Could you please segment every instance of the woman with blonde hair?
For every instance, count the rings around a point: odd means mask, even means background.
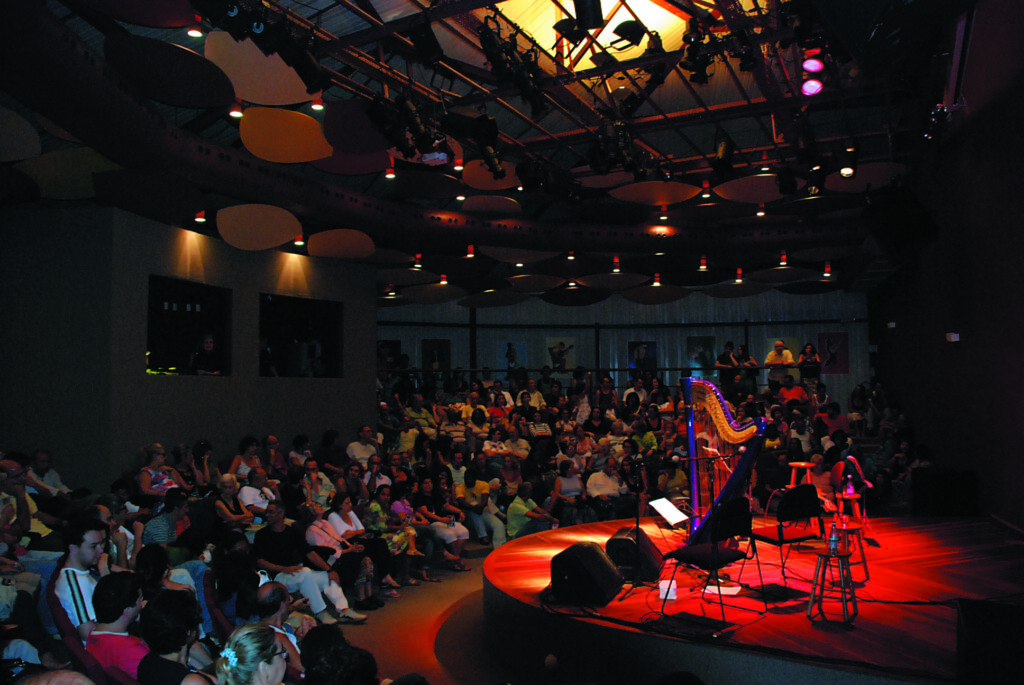
[[[216,662],[217,685],[277,685],[282,682],[287,668],[287,652],[279,641],[277,634],[270,626],[258,623],[254,623],[241,626],[233,631]]]

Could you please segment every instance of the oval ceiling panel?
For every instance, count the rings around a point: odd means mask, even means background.
[[[580,184],[584,187],[593,188],[612,188],[624,185],[634,181],[634,173],[623,171],[617,171],[605,174],[580,175],[577,179]]]
[[[266,56],[249,38],[237,43],[226,31],[212,31],[205,38],[205,56],[224,71],[234,86],[235,96],[243,101],[272,106],[290,105],[310,101],[314,96],[306,92],[306,87],[293,69],[286,64],[277,54]]]
[[[650,280],[651,277],[643,274],[633,273],[603,273],[593,274],[577,279],[579,283],[589,288],[599,289],[614,292],[636,287]]]
[[[509,197],[493,195],[471,196],[463,203],[462,210],[466,212],[506,216],[512,216],[521,214],[521,207],[517,201]]]
[[[184,179],[167,172],[130,169],[121,169],[94,174],[94,184],[97,200],[167,224],[179,225],[182,220],[194,217],[196,213],[204,209],[204,196],[198,188]]]
[[[310,236],[307,244],[309,256],[349,259],[365,259],[374,253],[375,247],[372,239],[366,234],[360,231],[348,229],[334,229],[314,234]]]
[[[328,157],[333,154],[333,150],[323,135],[320,124],[316,119],[296,111],[261,107],[251,107],[245,110],[245,115],[240,122],[239,131],[243,144],[253,154],[268,161],[280,163],[300,163]]]
[[[178,45],[151,38],[124,33],[113,33],[105,38],[104,53],[111,65],[150,98],[167,105],[198,109],[229,106],[235,99],[234,89],[228,76],[215,64],[198,53]]]
[[[463,173],[463,182],[468,186],[475,189],[488,191],[509,189],[517,187],[520,183],[515,173],[515,164],[508,162],[502,162],[501,167],[506,172],[502,178],[496,179],[485,163],[481,160],[476,160],[465,163]]]
[[[524,302],[530,296],[525,293],[519,292],[511,288],[502,288],[504,289],[489,290],[471,295],[458,302],[460,306],[476,308],[499,307],[506,307]]]
[[[237,248],[247,250],[264,250],[276,247],[302,234],[302,226],[298,219],[289,211],[272,205],[250,204],[231,207],[219,210],[216,216],[218,230],[225,241]]]
[[[196,11],[188,0],[167,0],[143,2],[136,0],[80,0],[80,3],[120,21],[153,28],[171,28],[188,26],[194,23]]]
[[[311,161],[312,166],[324,172],[345,175],[358,175],[382,172],[392,164],[392,158],[385,152],[376,152],[364,154],[350,154],[339,151],[336,146],[331,156]]]
[[[440,280],[439,274],[421,269],[407,268],[396,268],[392,269],[378,269],[376,278],[377,282],[391,284],[398,286],[408,286],[436,282]]]
[[[742,283],[728,283],[717,285],[702,291],[705,295],[718,298],[732,298],[752,296],[766,292],[770,287],[760,283],[754,283],[747,280]]]
[[[96,197],[92,174],[99,172],[117,170],[121,167],[90,148],[74,148],[44,154],[15,164],[15,168],[32,178],[38,187],[41,197],[46,199],[69,200],[86,199]]]
[[[28,121],[10,109],[0,107],[0,162],[13,162],[39,156],[42,152],[41,140],[34,126]]]
[[[539,295],[539,298],[550,304],[561,306],[585,306],[595,304],[604,300],[610,296],[609,292],[600,291],[578,286],[574,288],[563,287],[552,290]]]
[[[786,195],[779,192],[776,174],[758,174],[734,179],[714,187],[714,193],[727,200],[759,204],[771,202],[781,199]],[[801,188],[807,183],[802,179],[797,179],[797,189]]]
[[[432,283],[430,284],[411,286],[403,289],[402,294],[405,299],[420,304],[438,304],[451,301],[465,297],[467,291],[460,287],[449,284]]]
[[[451,199],[464,192],[464,187],[461,181],[453,176],[437,171],[413,168],[404,168],[396,171],[396,178],[384,180],[391,185],[387,191],[401,197],[408,197],[428,199]]]
[[[529,293],[541,293],[559,287],[565,283],[566,279],[557,276],[542,274],[523,274],[525,275],[513,276],[505,279],[511,284],[512,288],[520,292]]]
[[[687,200],[697,195],[702,191],[699,187],[678,182],[668,181],[643,181],[612,189],[609,194],[616,199],[653,206],[670,205]]]
[[[827,175],[825,187],[831,190],[844,193],[858,193],[884,188],[900,177],[907,173],[907,165],[890,162],[874,162],[860,165],[856,168],[855,176],[851,178],[844,178],[837,172]]]
[[[669,285],[656,286],[648,285],[623,291],[621,294],[624,299],[638,304],[651,305],[665,304],[679,300],[690,295],[693,291],[684,287]]]
[[[335,100],[328,103],[325,109],[323,128],[326,139],[336,150],[344,154],[361,155],[380,153],[387,155],[389,144],[387,140],[374,124],[368,112],[366,103],[360,100]]]
[[[749,273],[745,276],[751,280],[763,283],[789,283],[814,277],[819,273],[809,268],[800,267],[780,266],[769,269],[764,269]]]
[[[518,263],[529,264],[540,262],[551,258],[560,253],[556,252],[487,246],[482,245],[477,248],[481,253],[498,261],[514,264]]]

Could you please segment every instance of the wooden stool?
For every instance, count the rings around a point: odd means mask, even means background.
[[[848,521],[848,516],[852,516],[855,522],[861,522],[861,512],[859,504],[860,494],[856,493],[847,494],[839,491],[836,495],[839,511],[843,522]],[[847,504],[849,504],[849,513],[847,513]]]
[[[814,462],[792,462],[788,465],[791,469],[791,474],[790,487],[793,487],[804,482],[810,482],[810,476],[811,470],[814,466]],[[799,477],[798,476],[799,469],[805,469],[804,474]]]
[[[861,558],[860,562],[850,562],[851,564],[862,564],[865,572],[865,581],[870,579],[863,536],[863,526],[859,523],[851,521],[840,522],[836,529],[840,537],[840,549],[849,552],[852,557],[853,552],[850,546],[852,536],[856,538]]]
[[[823,609],[823,603],[827,581],[831,586],[833,590],[838,589],[842,608],[844,623],[851,623],[858,614],[856,599],[850,568],[850,553],[846,551],[833,556],[826,551],[818,553],[818,559],[812,583],[810,598],[808,603],[807,614],[808,619],[813,620],[816,613],[824,620],[829,620]],[[833,569],[833,561],[838,575],[838,582],[825,579]]]

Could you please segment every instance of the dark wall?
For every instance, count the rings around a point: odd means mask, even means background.
[[[928,445],[938,467],[954,471],[969,470],[977,474],[981,509],[1024,528],[1024,500],[1019,491],[1024,474],[1020,426],[1024,411],[1024,358],[1020,352],[1021,312],[1024,290],[1019,264],[1024,253],[1024,235],[1021,228],[1024,215],[1024,139],[1020,117],[1024,101],[1024,79],[997,89],[1001,94],[981,110],[960,114],[963,122],[955,134],[927,153],[913,187],[940,229],[937,237],[908,265],[869,297],[874,342],[878,347],[877,371],[890,389],[898,389],[899,398],[916,427],[917,442]],[[946,333],[959,333],[960,342],[947,342]]]
[[[215,443],[215,458],[232,457],[242,435],[274,433],[287,445],[295,433],[309,433],[316,443],[324,430],[332,427],[347,435],[375,416],[373,365],[365,362],[374,353],[376,336],[374,274],[371,268],[277,252],[246,252],[198,234],[150,222],[116,209],[76,209],[46,211],[10,209],[0,211],[0,277],[5,334],[0,345],[0,373],[4,391],[0,397],[0,449],[7,451],[49,447],[66,482],[104,489],[120,471],[137,467],[136,450],[154,440],[166,446],[206,438]],[[232,289],[231,375],[224,378],[146,375],[145,370],[147,293],[151,273]],[[343,378],[272,378],[259,376],[259,295],[263,292],[343,303]]]

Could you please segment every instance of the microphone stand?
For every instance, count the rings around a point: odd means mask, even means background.
[[[642,455],[636,455],[631,462],[633,469],[630,476],[637,491],[637,502],[635,512],[635,526],[632,532],[635,541],[634,552],[634,570],[629,589],[620,595],[617,601],[623,601],[638,587],[647,587],[640,579],[642,562],[640,516],[644,501],[643,496],[646,492],[644,475],[646,471],[647,459]]]

